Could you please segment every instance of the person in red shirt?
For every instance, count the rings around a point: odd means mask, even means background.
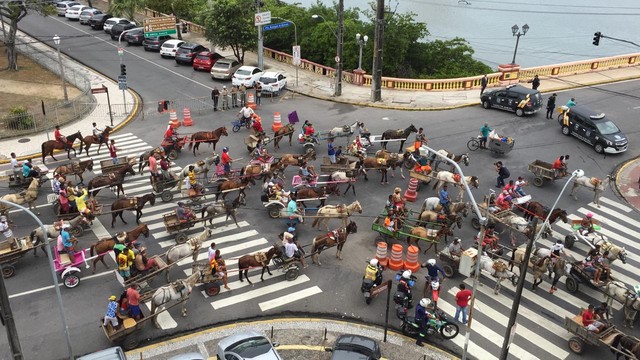
[[[515,191],[516,189],[515,183],[514,180],[509,180],[509,183],[507,184],[503,187],[503,191],[507,191],[508,193],[508,195],[512,196],[512,197],[517,195]]]
[[[128,307],[130,314],[130,316],[136,320],[140,319],[142,314],[139,306],[140,304],[140,295],[137,289],[137,285],[135,283],[130,285],[129,289],[127,289],[127,301]]]
[[[172,138],[174,134],[174,130],[172,125],[169,125],[166,131],[165,130],[164,138],[168,140],[172,139]]]
[[[462,324],[467,324],[468,307],[469,301],[472,295],[472,291],[467,289],[464,283],[459,284],[460,291],[456,292],[455,298],[457,306],[455,314],[454,319],[459,322],[459,315],[462,314]]]
[[[509,195],[507,190],[505,190],[496,198],[495,205],[497,206],[502,210],[507,210],[511,209],[511,203],[512,197]]]
[[[598,333],[603,330],[604,330],[605,326],[604,324],[598,321],[601,318],[596,314],[594,312],[594,305],[590,304],[587,310],[584,311],[582,315],[582,322],[588,331],[592,331]]]
[[[65,146],[65,150],[67,150],[69,147],[66,137],[60,132],[60,128],[58,124],[57,126],[56,124],[54,134],[54,138],[55,140],[60,142]]]
[[[223,153],[221,157],[221,161],[224,167],[224,170],[225,174],[229,174],[231,169],[231,164],[232,160],[230,156],[228,154],[228,148],[226,147],[223,148]]]
[[[306,138],[313,136],[315,133],[315,129],[313,127],[312,123],[309,123],[305,129],[305,137],[308,137]]]
[[[256,114],[253,114],[253,124],[252,126],[257,135],[259,136],[262,134],[264,134],[264,130],[261,122],[261,118]]]
[[[116,151],[118,150],[115,145],[115,140],[112,139],[111,138],[109,147],[108,147],[110,155],[112,159],[113,164],[116,165],[118,164],[118,160]]]
[[[152,154],[149,158],[148,160],[149,164],[149,168],[151,175],[151,180],[152,184],[155,184],[159,174],[158,169],[158,162],[156,156],[156,154]]]
[[[552,169],[554,169],[557,177],[558,176],[559,177],[566,176],[566,169],[565,156],[560,156],[560,157],[556,159],[552,166]]]

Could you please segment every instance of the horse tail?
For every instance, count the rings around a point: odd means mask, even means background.
[[[90,248],[90,256],[94,256],[94,253],[96,244],[92,244]]]
[[[205,216],[205,212],[207,212],[207,207],[203,207],[201,211],[201,218],[204,218]]]
[[[45,144],[46,146],[46,142],[43,142],[41,145],[42,160],[43,164],[45,163],[45,159],[46,153],[45,154],[46,149]]]
[[[315,228],[316,225],[319,225],[320,217],[316,217],[313,222],[312,224],[312,228]]]
[[[246,167],[242,167],[240,172],[240,176],[244,176],[245,171]]]

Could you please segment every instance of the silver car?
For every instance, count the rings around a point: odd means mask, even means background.
[[[224,58],[216,61],[216,62],[212,67],[210,71],[211,78],[214,79],[230,80],[235,72],[243,65],[237,61],[233,59]]]
[[[276,343],[272,344],[270,340],[260,333],[253,331],[232,335],[223,339],[218,342],[216,352],[218,359],[231,360],[255,359],[266,360],[283,360],[275,349],[280,344]]]
[[[77,5],[81,5],[80,4],[74,1],[62,1],[55,4],[57,11],[57,15],[62,17],[66,15],[66,11],[73,6]]]
[[[103,12],[97,9],[86,9],[82,11],[79,17],[79,23],[84,25],[88,25],[91,17],[98,14],[102,14]]]

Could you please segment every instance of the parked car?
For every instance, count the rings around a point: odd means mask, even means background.
[[[235,59],[222,58],[215,62],[213,66],[210,71],[211,78],[214,79],[231,80],[233,74],[243,65]]]
[[[118,347],[113,347],[88,354],[77,358],[76,360],[126,360],[126,357],[121,347],[117,346]]]
[[[216,349],[216,354],[218,359],[231,360],[255,359],[266,360],[283,360],[275,349],[280,344],[276,343],[272,344],[270,340],[261,334],[255,331],[249,331],[244,333],[235,334],[222,339],[218,343]]]
[[[223,56],[217,53],[208,51],[202,51],[197,54],[193,60],[193,70],[204,70],[210,72],[212,67],[218,60],[223,58]]]
[[[325,351],[332,352],[331,360],[377,360],[382,357],[380,347],[376,340],[363,336],[348,334],[343,334],[335,342],[333,348],[325,348]]]
[[[74,1],[62,1],[55,4],[58,16],[65,16],[66,14],[67,9],[71,7],[76,5],[80,5],[80,4]]]
[[[570,108],[565,118],[560,118],[559,122],[562,127],[562,133],[567,136],[571,135],[594,147],[594,150],[598,153],[619,153],[627,151],[628,147],[628,137],[603,113],[598,113],[584,106],[578,105]]]
[[[277,94],[286,87],[287,83],[286,77],[282,73],[276,72],[264,72],[260,78],[258,82],[262,85],[262,91],[269,93]]]
[[[176,52],[180,46],[185,42],[181,40],[172,39],[166,41],[161,45],[160,50],[160,56],[164,58],[167,57],[175,58],[176,54]]]
[[[247,88],[253,87],[263,74],[262,70],[256,67],[250,66],[241,66],[234,74],[232,77],[232,85],[237,86],[244,84]]]
[[[126,20],[126,19],[114,17],[112,17],[110,18],[104,22],[103,27],[103,31],[104,29],[105,33],[110,34],[110,31],[112,27],[122,20]]]
[[[181,64],[185,63],[191,65],[194,59],[198,53],[205,51],[209,51],[210,50],[201,45],[193,43],[183,43],[177,50],[175,57],[176,63]]]
[[[539,91],[524,87],[520,85],[510,85],[505,88],[500,88],[485,92],[481,96],[481,100],[482,106],[486,109],[495,108],[515,112],[518,117],[522,116],[526,114],[534,114],[542,109],[542,98]],[[528,95],[528,101],[526,100]]]
[[[120,36],[125,30],[129,30],[137,28],[136,24],[127,20],[121,20],[121,21],[111,27],[110,32],[110,36],[112,40],[117,40]]]
[[[137,28],[135,28],[131,30],[124,35],[124,37],[128,45],[142,45],[142,44],[144,40],[144,29],[141,27]]]
[[[67,9],[65,13],[65,17],[69,20],[79,20],[79,19],[81,12],[87,9],[92,9],[88,6],[84,5],[74,5]]]
[[[102,11],[98,10],[99,9],[89,8],[91,9],[86,9],[82,11],[79,17],[79,23],[85,25],[89,24],[89,20],[94,16],[98,14],[102,14]]]
[[[173,356],[167,360],[207,360],[206,358],[202,356],[202,354],[195,352],[191,352],[189,353],[181,354]]]
[[[103,14],[97,14],[93,16],[89,19],[89,24],[93,30],[101,30],[107,20],[113,17],[111,14],[107,14],[101,13]]]
[[[160,36],[156,36],[144,38],[142,45],[143,45],[145,51],[159,51],[163,43],[167,41],[172,39],[171,36],[167,35],[164,35]]]

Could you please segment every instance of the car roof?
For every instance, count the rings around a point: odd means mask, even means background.
[[[278,72],[268,71],[269,72],[265,72],[260,76],[263,77],[271,78],[275,78],[282,73]]]
[[[534,95],[532,94],[540,93],[538,92],[540,91],[529,88],[523,86],[518,84],[514,85],[510,85],[505,88],[506,90],[515,92],[520,93]]]
[[[119,346],[116,346],[96,352],[88,354],[84,356],[77,358],[77,360],[117,360],[115,359],[122,360],[126,358],[122,350]]]
[[[179,46],[182,48],[194,48],[202,45],[195,43],[190,43],[186,42]]]
[[[219,341],[218,344],[223,350],[236,343],[246,339],[254,338],[258,337],[263,338],[267,338],[262,334],[255,331],[248,331],[231,335]]]
[[[571,107],[570,112],[572,112],[577,114],[585,118],[587,118],[594,122],[602,121],[603,120],[607,120],[603,113],[599,113],[585,106],[581,105],[577,105],[573,107]],[[602,117],[599,115],[603,115]]]
[[[116,23],[120,21],[121,20],[127,20],[125,19],[116,17],[112,17],[107,20],[107,21],[114,22]]]
[[[89,8],[88,6],[80,4],[75,5],[71,6],[71,8]]]
[[[218,64],[223,64],[227,63],[230,64],[236,60],[229,58],[223,58],[225,57],[218,59],[219,60],[215,63]]]
[[[184,42],[183,40],[175,39],[169,39],[171,40],[167,40],[163,45],[176,45]]]
[[[239,68],[238,69],[238,70],[242,70],[253,71],[255,69],[259,69],[260,71],[260,69],[254,66],[250,66],[244,65]]]

